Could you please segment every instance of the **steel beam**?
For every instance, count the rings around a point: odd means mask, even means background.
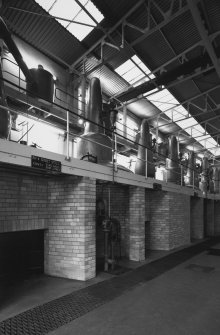
[[[187,0],[188,4],[189,7],[196,26],[198,30],[203,41],[205,47],[211,59],[217,73],[220,79],[220,69],[219,62],[214,49],[210,40],[209,39],[207,32],[204,26],[197,6],[195,2],[191,0]]]
[[[70,66],[70,70],[73,70],[76,65],[85,58],[87,57],[87,55],[91,53],[97,47],[101,44],[106,37],[107,37],[119,27],[124,21],[128,17],[146,1],[144,0],[140,0],[114,25],[109,31],[105,33],[103,37],[101,38],[92,46],[86,51],[84,52],[82,56],[81,56]]]

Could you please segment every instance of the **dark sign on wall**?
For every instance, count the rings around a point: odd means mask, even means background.
[[[153,190],[160,191],[158,190],[162,190],[162,185],[158,183],[153,183]]]
[[[33,155],[31,157],[31,166],[35,168],[52,172],[60,173],[61,171],[61,162],[59,161],[52,160],[45,158]]]

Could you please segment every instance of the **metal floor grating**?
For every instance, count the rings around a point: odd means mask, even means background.
[[[134,270],[121,275],[88,287],[54,300],[38,306],[15,316],[0,322],[0,335],[40,335],[45,334],[58,328],[110,301],[139,284],[153,279],[203,251],[208,249],[219,241],[212,239],[179,251],[175,252],[160,259],[140,267]]]

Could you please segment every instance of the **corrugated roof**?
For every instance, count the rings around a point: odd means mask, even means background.
[[[151,0],[152,9],[151,27],[158,24],[166,17],[164,27],[154,33],[149,32],[140,42],[132,47],[125,43],[125,48],[119,52],[108,46],[104,47],[104,59],[108,60],[106,64],[96,69],[100,55],[100,49],[93,50],[89,55],[85,63],[86,72],[90,72],[89,77],[97,76],[101,80],[103,92],[109,96],[116,94],[128,87],[128,83],[112,70],[130,58],[135,52],[145,63],[150,70],[163,66],[166,62],[172,60],[175,55],[181,53],[202,39],[194,22],[190,11],[185,7],[185,12],[174,19],[168,15],[163,16],[156,7],[155,2],[165,13],[169,8],[171,0]],[[0,14],[6,19],[10,29],[16,34],[41,51],[53,58],[61,59],[64,64],[70,65],[82,56],[86,50],[104,36],[104,32],[96,29],[81,43],[53,19],[49,19],[31,14],[13,10],[8,7],[12,6],[42,14],[47,14],[34,0],[6,0],[3,4]],[[217,72],[202,74],[198,72],[194,78],[194,82],[190,79],[181,84],[177,83],[171,91],[180,102],[212,87],[220,82]],[[107,31],[118,21],[134,6],[140,2],[133,0],[92,0],[105,17],[102,25]],[[196,3],[209,34],[220,30],[220,1],[214,0],[201,0]],[[138,27],[147,28],[147,2],[143,1],[139,8],[127,20]],[[125,33],[125,38],[129,43],[144,34],[126,26]],[[141,113],[145,115],[144,111],[148,104],[139,102],[129,106],[133,113],[137,115]],[[196,58],[204,52],[203,47],[198,47],[186,55],[188,60]],[[121,25],[111,36],[120,44],[121,40]],[[179,4],[186,6],[186,1],[174,0],[173,14],[180,9]],[[215,103],[219,104],[220,90],[209,93]],[[168,72],[181,62],[177,59],[164,69]],[[179,129],[175,124],[163,128],[163,132],[170,132],[174,129]],[[199,98],[197,102],[199,106],[204,106],[204,98]],[[191,107],[190,114],[198,114],[196,108]],[[216,38],[214,46],[220,45],[220,38]],[[76,68],[83,73],[82,62]],[[217,123],[212,122],[210,129]]]
[[[163,28],[162,30],[166,37],[166,38],[169,42],[177,54],[180,53],[193,45],[197,42],[201,40],[201,38],[196,27],[192,17],[189,10],[181,15],[174,19]]]
[[[132,8],[138,1],[139,0],[128,0],[124,1],[118,0],[120,1],[112,0],[92,0],[93,2],[102,13],[103,13],[104,17],[107,17],[112,23],[120,19],[124,14],[128,12],[128,10]]]
[[[55,20],[42,17],[27,12],[17,11],[8,7],[14,7],[41,14],[47,14],[41,7],[32,0],[8,0],[7,5],[2,8],[0,13],[7,23],[11,31],[38,49],[49,55],[51,57],[54,55],[59,58],[65,63],[71,65],[77,54],[82,54],[85,50],[81,43]]]
[[[220,19],[219,21],[220,15],[220,10],[219,1],[217,0],[203,0],[204,4],[204,10],[205,10],[208,17],[212,19],[209,19],[209,24],[211,27],[211,32],[215,32],[220,30]]]
[[[138,55],[140,55],[143,60],[148,64],[148,67],[152,70],[162,65],[175,56],[172,50],[166,42],[164,38],[160,32],[156,30],[156,32],[147,37],[147,38],[140,43],[135,46],[135,49]]]
[[[115,73],[111,71],[108,67],[104,65],[90,74],[88,78],[91,79],[92,77],[96,77],[100,79],[101,85],[103,92],[109,96],[111,96],[117,93],[122,90],[126,89],[128,85],[127,86],[126,82]]]

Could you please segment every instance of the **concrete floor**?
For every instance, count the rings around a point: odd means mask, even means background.
[[[82,281],[59,278],[43,275],[33,275],[22,279],[22,278],[14,280],[13,279],[9,282],[0,282],[0,322],[32,308],[70,293],[95,284],[97,283],[114,277],[112,274],[99,271],[96,277],[86,282]],[[141,265],[149,263],[170,253],[166,251],[148,251],[147,258],[143,263],[125,260],[122,260],[118,263],[122,266],[132,269],[139,267]]]
[[[43,275],[34,275],[18,281],[19,282],[13,281],[9,283],[5,283],[1,284],[0,295],[0,322],[8,318],[30,309],[34,307],[55,299],[70,293],[76,291],[112,277],[110,274],[102,272],[95,278],[86,282],[82,281],[59,278]]]
[[[219,334],[220,324],[220,292],[219,288],[220,278],[220,256],[210,255],[205,251],[186,261],[151,280],[143,282],[109,302],[48,334],[56,334],[99,335],[124,334],[177,335],[215,335]],[[105,273],[100,273],[96,278],[88,282],[82,282],[44,276],[32,278],[11,287],[6,299],[0,300],[0,321],[45,302],[112,277],[113,276]],[[145,262],[147,263],[164,256],[169,253],[153,252]],[[135,268],[143,263],[130,262],[125,264],[131,268]],[[220,243],[211,248],[220,248]]]
[[[203,252],[151,281],[138,285],[129,292],[100,307],[49,334],[53,335],[64,335],[68,334],[87,335],[120,335],[124,334],[129,335],[140,335],[144,334],[157,335],[216,335],[220,333],[220,256],[215,256],[207,255],[207,252]],[[203,270],[198,266],[209,267]]]

